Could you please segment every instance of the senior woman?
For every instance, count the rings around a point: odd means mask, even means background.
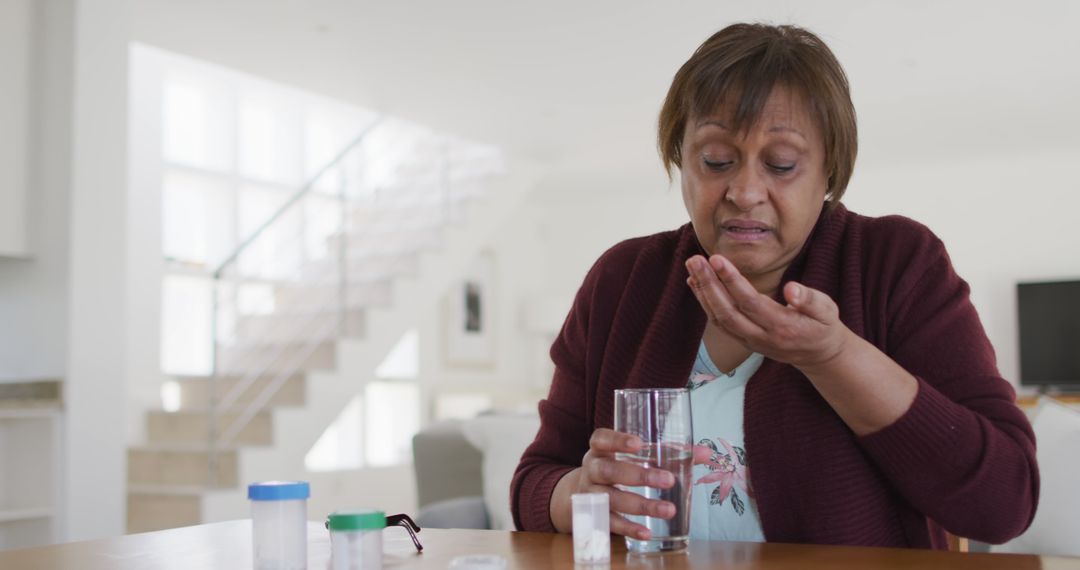
[[[572,493],[603,492],[610,494],[612,532],[644,540],[650,532],[620,514],[672,517],[675,505],[617,489],[616,485],[673,486],[672,474],[614,460],[615,453],[638,451],[642,441],[613,431],[613,391],[622,387],[690,387],[694,414],[695,466],[691,538],[945,548],[945,532],[989,542],[1004,542],[1028,527],[1037,505],[1038,483],[1034,436],[1011,387],[997,371],[994,353],[969,297],[969,286],[955,273],[941,241],[924,226],[900,216],[870,218],[848,211],[840,202],[855,165],[856,122],[846,76],[831,51],[816,35],[797,27],[736,24],[721,30],[702,44],[676,74],[660,114],[658,143],[667,170],[677,166],[690,223],[676,230],[621,242],[602,255],[587,275],[551,353],[556,369],[548,398],[540,403],[541,428],[517,468],[511,489],[513,517],[519,530],[570,532]]]

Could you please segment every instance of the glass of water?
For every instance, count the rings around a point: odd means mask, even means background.
[[[624,389],[615,391],[614,430],[636,436],[644,442],[643,448],[636,454],[616,453],[617,460],[630,462],[649,469],[662,469],[674,474],[675,484],[667,489],[639,486],[618,486],[623,490],[636,493],[648,499],[669,501],[675,506],[675,515],[669,519],[637,515],[624,515],[629,520],[651,530],[651,539],[641,540],[626,537],[627,550],[637,553],[681,550],[687,548],[689,537],[690,505],[692,485],[691,479],[693,454],[692,420],[689,389]]]

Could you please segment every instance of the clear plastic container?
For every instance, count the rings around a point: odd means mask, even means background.
[[[352,510],[350,511],[337,511],[329,515],[326,525],[330,532],[333,570],[382,570],[382,531],[386,526],[386,517],[384,512],[375,510]]]
[[[574,550],[574,560],[576,564],[605,564],[610,562],[611,551],[610,536],[610,517],[609,496],[605,493],[581,493],[572,495],[572,523]]]
[[[248,497],[251,501],[254,569],[259,570],[302,570],[307,568],[307,500],[310,495],[309,483],[300,481],[272,481],[252,484],[248,486]]]

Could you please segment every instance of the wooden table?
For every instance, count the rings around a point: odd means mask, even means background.
[[[1080,569],[1080,559],[1001,554],[972,554],[903,549],[774,544],[694,542],[686,553],[661,555],[628,555],[621,540],[613,540],[612,569],[627,568],[647,570],[662,569],[886,569],[1059,570]],[[0,569],[22,570],[177,569],[247,569],[252,567],[250,521],[217,523],[106,539],[0,552]],[[403,528],[390,528],[384,532],[385,569],[446,569],[451,558],[465,554],[489,553],[503,555],[509,562],[509,568],[548,569],[573,569],[571,537],[564,535],[494,531],[425,529],[419,535],[426,549],[418,555]],[[311,522],[308,529],[309,570],[329,569],[329,535],[320,523]],[[577,567],[592,570],[607,569],[607,567]]]

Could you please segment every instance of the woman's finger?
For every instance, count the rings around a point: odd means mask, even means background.
[[[729,293],[713,271],[703,258],[697,257],[690,260],[687,265],[691,272],[688,282],[711,322],[736,337],[742,339],[761,336],[763,329],[751,320],[737,308]]]
[[[675,507],[671,502],[645,499],[637,494],[605,486],[595,486],[590,492],[603,492],[609,494],[609,503],[611,511],[610,530],[613,534],[621,535],[643,540],[651,538],[651,532],[643,525],[630,521],[625,515],[640,515],[668,519],[675,515]]]
[[[676,509],[674,504],[667,501],[647,499],[636,493],[619,489],[612,489],[609,493],[609,502],[611,511],[627,515],[633,515],[646,516],[664,519],[669,519],[675,515]]]
[[[640,540],[648,540],[651,536],[651,532],[644,526],[630,521],[623,516],[613,511],[610,515],[610,532],[617,535],[626,536]]]
[[[605,428],[599,428],[594,431],[589,442],[589,446],[590,450],[594,456],[603,457],[607,457],[612,456],[616,453],[637,453],[645,444],[639,437]]]
[[[838,316],[838,309],[834,301],[825,293],[805,286],[795,282],[790,282],[784,285],[784,297],[791,307],[795,308],[801,313],[823,324],[830,324],[836,321]]]
[[[718,279],[722,284],[732,304],[738,312],[746,316],[753,322],[766,331],[770,330],[774,324],[785,317],[782,305],[766,295],[760,293],[738,270],[730,261],[718,254],[714,254],[708,260],[709,266],[715,273]]]
[[[582,465],[586,475],[591,484],[608,485],[643,486],[664,489],[672,487],[675,482],[674,476],[668,471],[661,469],[651,469],[639,466],[632,463],[603,457],[593,457]]]

